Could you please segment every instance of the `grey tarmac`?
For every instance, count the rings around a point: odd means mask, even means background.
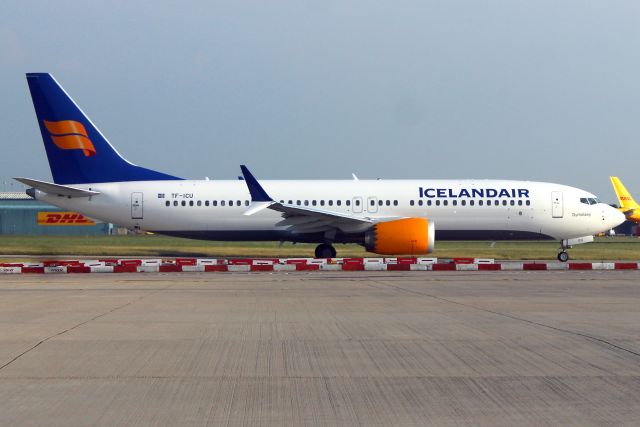
[[[92,274],[0,276],[0,426],[228,425],[291,426],[319,425],[364,426],[482,425],[491,426],[536,425],[636,425],[640,419],[640,271],[535,271],[527,272],[379,272],[264,273]]]

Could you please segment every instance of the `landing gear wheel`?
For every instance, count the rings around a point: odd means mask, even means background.
[[[562,251],[558,253],[557,257],[559,261],[563,262],[567,262],[569,259],[569,255],[567,252],[563,251]]]
[[[315,257],[318,258],[335,258],[336,256],[336,251],[334,247],[332,245],[328,244],[321,244],[316,247],[315,252]]]

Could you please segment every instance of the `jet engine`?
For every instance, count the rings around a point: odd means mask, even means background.
[[[372,252],[384,255],[413,254],[425,254],[431,252],[434,246],[434,242],[435,228],[433,222],[424,218],[408,218],[378,223],[365,232],[364,240],[366,250]]]

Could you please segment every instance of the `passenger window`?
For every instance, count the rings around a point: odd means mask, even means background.
[[[478,203],[479,206],[483,206],[484,201],[483,200],[479,200]]]
[[[435,204],[437,205],[435,206],[440,206],[440,200],[436,200]]]
[[[220,206],[224,207],[225,205],[225,201],[223,200],[220,201]]]
[[[320,201],[320,206],[324,206],[325,205],[325,201],[323,200]]]
[[[341,200],[337,200],[336,203],[337,206],[341,206]]]
[[[453,206],[457,206],[457,200],[453,200],[452,203]]]
[[[355,205],[357,206],[360,206],[360,200],[359,199],[355,201]]]
[[[290,199],[288,202],[289,205],[292,205],[293,203],[292,199],[291,201]]]
[[[250,204],[249,200],[245,200],[245,206],[249,206]]]
[[[448,206],[448,200],[444,200],[443,203],[444,206]]]
[[[174,201],[173,204],[174,206],[178,206],[178,201]]]
[[[229,200],[228,206],[233,206],[233,200]]]
[[[383,200],[379,200],[378,203],[379,206],[383,206]],[[388,204],[388,201],[387,202]]]
[[[307,200],[305,200],[304,203],[305,206],[309,206],[309,201]]]
[[[475,201],[474,200],[470,200],[469,203],[470,206],[474,206],[475,205]]]
[[[518,206],[522,206],[522,200],[518,200]]]
[[[296,203],[299,207],[301,205],[301,201],[299,200],[297,200]]]
[[[461,200],[461,204],[462,206],[466,206],[466,200]]]
[[[375,206],[375,201],[373,200],[371,200],[370,203],[371,206]]]
[[[530,200],[526,200],[526,206],[530,206],[531,202],[530,204]]]
[[[394,200],[393,203],[394,206],[398,206],[398,200]]]
[[[242,202],[239,200],[237,200],[237,206],[242,206]]]
[[[184,201],[183,201],[181,202],[181,206],[184,206],[182,207],[186,206],[186,202]]]
[[[215,201],[212,201],[212,204],[214,207],[217,206],[218,203],[217,200],[213,200]]]
[[[507,201],[505,200],[503,200],[502,203],[503,206],[506,206],[507,205]]]
[[[351,201],[350,200],[346,200],[345,202],[346,206],[350,206],[351,205]],[[357,203],[358,207],[359,205],[359,200]]]
[[[210,204],[209,200],[206,200],[205,202],[205,206],[207,206],[207,208]]]
[[[315,206],[316,206],[317,203],[316,200],[312,200],[312,205]]]
[[[410,200],[410,206],[414,206],[414,200]]]
[[[510,203],[511,206],[515,206],[515,201],[513,200],[511,200]]]
[[[329,206],[333,206],[333,200],[329,200],[328,203]]]
[[[432,200],[427,200],[427,206],[431,206],[432,204]],[[421,199],[420,204],[422,207],[422,201]]]
[[[386,206],[390,206],[390,202],[388,199],[386,202]]]
[[[165,206],[170,206],[170,201],[166,201],[165,204]]]

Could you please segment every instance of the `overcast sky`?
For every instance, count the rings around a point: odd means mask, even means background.
[[[616,173],[640,199],[640,1],[514,1],[423,1],[201,1],[197,2],[121,1],[3,1],[0,16],[0,180],[5,181],[16,175],[51,180],[24,73],[51,72],[120,152],[134,163],[182,177],[222,179],[236,178],[243,162],[261,179],[349,178],[352,171],[362,178],[496,178],[550,181],[576,186],[596,193],[605,201],[615,201],[608,177]]]

